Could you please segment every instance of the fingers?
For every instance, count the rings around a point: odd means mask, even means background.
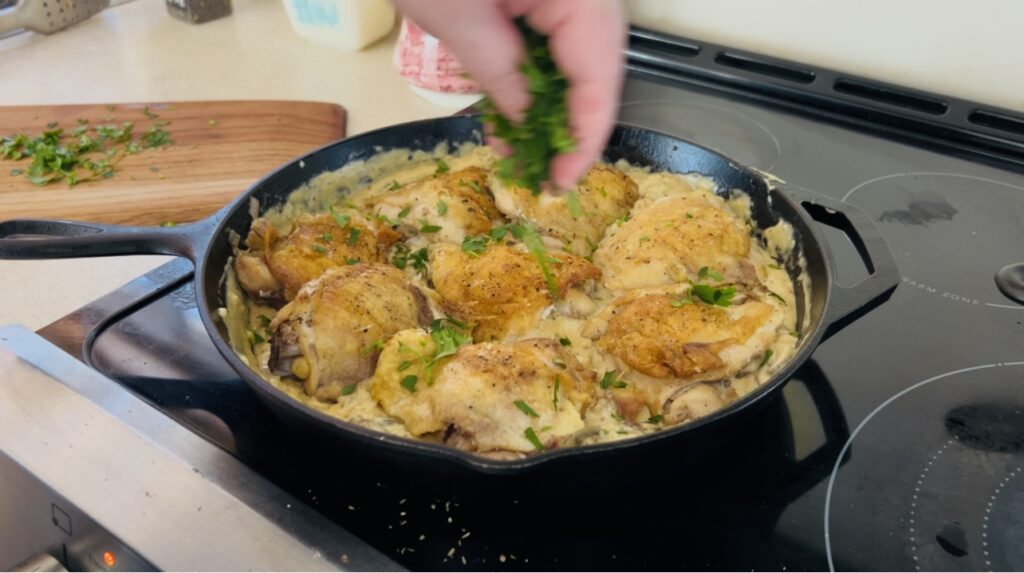
[[[570,83],[567,96],[570,129],[578,145],[573,152],[556,157],[552,164],[552,182],[557,188],[566,189],[572,187],[598,157],[606,144],[614,124],[624,72],[624,50],[626,38],[626,27],[620,4],[617,0],[573,0],[541,1],[517,0],[521,6],[529,10],[525,13],[530,26],[548,36],[553,59]]]
[[[426,31],[440,40],[454,53],[459,61],[492,99],[500,112],[513,120],[520,121],[530,101],[525,79],[518,69],[523,56],[523,42],[501,0],[393,0],[398,10]]]

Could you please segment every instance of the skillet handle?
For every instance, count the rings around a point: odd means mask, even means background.
[[[141,254],[159,254],[185,257],[195,262],[205,249],[217,221],[215,216],[195,223],[171,227],[137,227],[59,220],[16,219],[0,223],[0,259],[49,259]]]
[[[781,191],[795,200],[815,221],[838,229],[846,235],[858,252],[870,275],[853,286],[843,286],[833,282],[824,321],[827,325],[823,340],[830,337],[889,298],[898,285],[900,277],[899,269],[891,252],[882,236],[868,215],[852,205],[791,185],[782,186]]]

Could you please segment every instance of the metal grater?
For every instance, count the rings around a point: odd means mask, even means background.
[[[14,7],[0,10],[0,38],[16,30],[28,30],[44,34],[50,34],[62,30],[91,17],[108,7],[111,0],[22,0]]]

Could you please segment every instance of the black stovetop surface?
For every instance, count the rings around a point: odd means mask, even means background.
[[[1024,261],[1024,173],[974,161],[968,154],[940,153],[679,81],[669,81],[633,71],[625,89],[620,119],[698,142],[794,184],[851,203],[869,214],[886,238],[901,268],[902,282],[890,301],[823,343],[739,441],[677,473],[660,472],[658,460],[621,470],[635,477],[624,485],[580,494],[488,491],[453,500],[404,489],[388,476],[363,468],[329,471],[277,421],[217,354],[200,323],[186,262],[174,262],[143,280],[168,287],[106,324],[85,346],[85,360],[411,569],[744,569],[1020,570],[1024,562],[1024,307],[1001,294],[992,277],[1004,266]],[[853,246],[840,232],[822,227],[838,262],[840,283],[851,284],[866,274]]]

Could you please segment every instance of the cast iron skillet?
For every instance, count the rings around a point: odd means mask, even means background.
[[[617,126],[604,153],[608,161],[624,158],[632,163],[680,173],[698,172],[713,178],[724,194],[733,189],[744,190],[752,199],[752,215],[758,228],[765,229],[782,219],[794,227],[797,248],[785,267],[795,279],[799,271],[795,261],[802,253],[812,286],[806,297],[798,291],[799,314],[809,316],[794,357],[776,375],[750,395],[703,419],[646,436],[599,445],[558,449],[514,461],[493,461],[450,448],[381,434],[325,415],[289,398],[239,360],[216,313],[223,300],[223,275],[232,253],[229,231],[244,237],[251,223],[250,198],[258,199],[261,212],[285,201],[290,193],[314,176],[392,148],[431,150],[440,142],[480,141],[480,126],[476,117],[460,116],[409,123],[374,131],[331,144],[289,163],[263,178],[221,211],[198,223],[168,228],[137,228],[65,221],[15,220],[0,223],[0,259],[60,258],[153,253],[188,257],[194,264],[199,313],[217,349],[263,402],[308,444],[326,447],[351,464],[368,458],[398,467],[411,475],[520,474],[557,473],[579,476],[635,464],[649,465],[653,455],[663,462],[693,459],[705,450],[717,448],[744,426],[742,422],[769,394],[776,393],[821,341],[888,298],[899,282],[894,258],[867,215],[848,205],[784,183],[771,190],[762,177],[711,150],[654,131],[626,125]],[[858,249],[870,275],[852,288],[835,284],[832,256],[812,219],[842,229]]]

